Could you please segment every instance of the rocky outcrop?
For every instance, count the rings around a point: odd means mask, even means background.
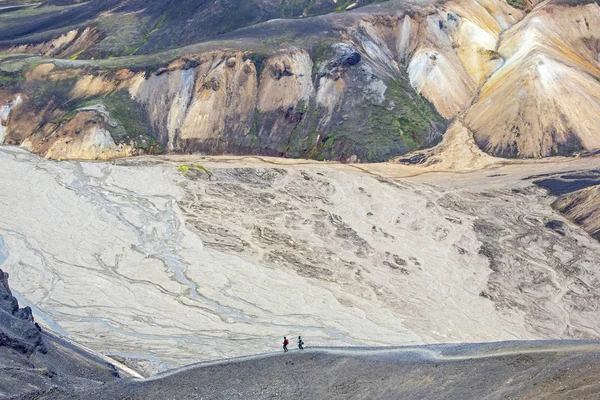
[[[13,296],[8,283],[8,275],[0,269],[0,347],[6,347],[23,354],[29,355],[36,351],[44,353],[48,352],[41,335],[41,329],[34,321],[31,308],[27,307],[23,308],[19,307],[17,299]]]
[[[553,205],[556,209],[575,222],[580,225],[593,237],[600,240],[600,186],[596,185],[563,196],[556,201]]]
[[[92,159],[103,160],[132,155],[136,153],[131,145],[123,144],[116,145],[110,131],[111,127],[107,116],[94,110],[83,110],[75,112],[71,119],[60,124],[57,129],[48,135],[38,134],[23,140],[22,147],[48,158],[57,159]]]
[[[43,331],[34,320],[31,307],[20,308],[17,300],[12,294],[8,281],[9,275],[0,269],[0,398],[38,398],[44,395],[54,395],[58,392],[70,393],[77,388],[93,388],[118,378],[120,370],[101,358],[65,340]],[[0,258],[1,265],[5,258]],[[0,237],[0,245],[4,244]]]

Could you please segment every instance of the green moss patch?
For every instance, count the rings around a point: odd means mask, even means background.
[[[527,3],[523,0],[507,0],[507,3],[513,7],[518,9],[525,10],[527,7]]]
[[[24,75],[19,72],[13,73],[6,72],[4,71],[0,71],[0,88],[4,89],[7,88],[13,87],[25,81]]]
[[[184,176],[190,178],[195,178],[201,175],[206,174],[209,178],[212,178],[213,174],[212,172],[200,164],[196,163],[189,163],[191,164],[186,164],[179,166],[178,171]]]

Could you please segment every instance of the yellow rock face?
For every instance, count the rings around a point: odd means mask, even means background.
[[[503,1],[487,1],[482,4],[471,1],[461,1],[459,2],[451,2],[446,6],[448,22],[452,21],[452,18],[458,19],[456,29],[451,35],[456,47],[456,51],[467,72],[476,85],[480,85],[502,62],[501,57],[495,52],[502,31],[519,21],[523,16],[521,12],[510,7]]]
[[[216,140],[225,133],[226,116],[232,120],[236,129],[245,130],[249,127],[254,109],[257,90],[256,72],[252,65],[243,61],[240,53],[234,58],[222,63],[207,71],[205,75],[200,77],[196,80],[192,101],[179,129],[181,139],[197,139],[204,140],[211,139]],[[179,114],[171,114],[171,125],[174,126]],[[182,104],[176,100],[175,106]]]
[[[62,125],[54,132],[49,135],[36,135],[29,137],[23,141],[21,146],[44,157],[54,159],[72,159],[105,160],[120,157],[130,156],[134,154],[134,147],[123,144],[117,146],[106,126],[104,117],[92,111],[81,111],[73,119]]]
[[[415,54],[408,68],[411,84],[421,94],[432,102],[440,114],[447,118],[452,118],[469,104],[476,91],[476,86],[473,81],[468,75],[454,54],[444,54],[432,49],[421,48]]]
[[[151,75],[148,79],[134,79],[129,89],[134,98],[148,108],[152,120],[159,126],[165,127],[168,133],[169,149],[174,149],[175,140],[183,141],[179,148],[186,147],[186,141],[193,141],[197,143],[213,143],[219,141],[227,133],[248,134],[253,126],[255,111],[266,112],[284,110],[291,106],[306,104],[314,92],[312,81],[312,61],[306,51],[292,51],[279,54],[267,59],[259,77],[255,65],[252,61],[244,59],[244,54],[240,52],[232,56],[219,52],[209,53],[197,56],[198,65],[193,68],[182,69],[182,65],[173,65],[164,73]],[[328,95],[324,92],[321,96],[321,101],[326,102]],[[277,130],[276,123],[272,129]]]
[[[126,69],[122,69],[112,73],[106,73],[98,75],[84,75],[79,78],[71,92],[71,98],[75,99],[106,95],[121,89],[128,89],[134,85],[139,75],[136,74]],[[64,75],[59,72],[50,75],[50,79],[65,79]],[[55,77],[52,75],[58,75]]]
[[[283,105],[294,105],[300,102],[308,103],[313,88],[312,81],[312,61],[307,52],[303,51],[283,55],[269,59],[261,75],[258,102],[258,108],[262,111],[272,111],[276,110]]]
[[[414,21],[405,19],[401,31],[401,35],[409,35],[413,30],[413,26],[417,25],[416,33],[410,38],[404,37],[399,41],[403,43],[399,48],[401,52],[406,48],[415,49],[408,63],[408,72],[411,83],[415,89],[433,103],[440,114],[449,119],[453,118],[468,107],[475,96],[480,85],[502,64],[502,59],[496,51],[501,32],[523,18],[522,12],[511,7],[503,1],[489,0],[482,3],[463,0],[446,2],[437,13]]]

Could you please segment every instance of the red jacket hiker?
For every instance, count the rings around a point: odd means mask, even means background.
[[[285,337],[284,336],[283,347],[284,352],[287,352],[288,351],[287,346],[289,343],[288,339]]]

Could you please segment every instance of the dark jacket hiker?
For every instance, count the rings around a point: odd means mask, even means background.
[[[284,352],[287,352],[288,351],[287,346],[289,343],[288,339],[285,337],[284,336],[283,347]]]

